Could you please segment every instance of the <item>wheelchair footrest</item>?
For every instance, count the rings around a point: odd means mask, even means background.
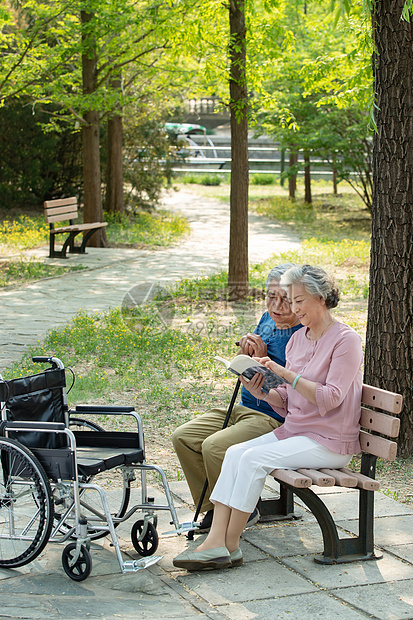
[[[139,560],[130,560],[124,561],[121,567],[122,573],[131,572],[135,572],[142,569],[145,569],[155,564],[160,560],[161,560],[163,556],[156,556],[155,555],[151,556],[145,557]]]
[[[178,525],[180,526],[174,530],[162,533],[162,536],[169,536],[177,534],[179,535],[185,533],[186,533],[199,527],[200,523],[201,522],[194,521],[190,521],[192,522],[184,522]]]

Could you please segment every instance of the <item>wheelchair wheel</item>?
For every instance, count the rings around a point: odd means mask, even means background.
[[[43,550],[49,539],[53,521],[54,510],[50,483],[42,466],[34,455],[26,448],[16,441],[8,438],[0,438],[0,567],[9,568],[14,568],[25,565],[35,559]]]
[[[136,551],[143,556],[150,556],[157,550],[159,542],[159,537],[155,526],[149,521],[147,525],[147,530],[142,540],[139,540],[144,528],[144,520],[139,520],[132,525],[131,534],[131,541]]]
[[[90,431],[99,431],[104,432],[104,429],[98,424],[90,420],[74,417],[69,417],[69,425],[71,428],[71,430],[78,431],[86,430]]]
[[[79,557],[75,560],[77,543],[71,543],[66,546],[62,553],[62,565],[65,572],[72,580],[78,581],[82,581],[88,577],[91,571],[92,565],[92,561],[90,553],[86,546],[82,544],[80,547]]]

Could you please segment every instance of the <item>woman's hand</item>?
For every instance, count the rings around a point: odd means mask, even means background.
[[[238,376],[242,384],[251,394],[251,395],[260,400],[262,400],[266,395],[265,391],[264,393],[261,388],[264,382],[264,377],[261,373],[257,373],[249,380],[245,379],[242,375]]]
[[[266,344],[259,335],[253,333],[249,333],[240,338],[240,347],[243,354],[251,356],[262,357],[267,355],[267,346]]]
[[[269,358],[270,357],[264,356],[266,357],[257,358],[259,357],[254,357],[254,360],[255,359],[275,373],[282,378],[285,379],[285,375],[286,369],[282,366],[278,364],[274,361]]]

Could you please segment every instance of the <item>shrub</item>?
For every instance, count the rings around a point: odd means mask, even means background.
[[[249,181],[251,185],[274,185],[279,175],[266,173],[262,173],[264,174],[251,174],[249,178]]]

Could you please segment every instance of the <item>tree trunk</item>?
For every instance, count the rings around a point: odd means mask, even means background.
[[[123,178],[123,124],[122,111],[119,105],[116,114],[109,117],[107,128],[107,160],[106,183],[105,210],[109,212],[114,213],[122,213],[124,209]],[[121,76],[117,76],[111,80],[110,85],[112,89],[120,92],[122,84]]]
[[[295,196],[297,181],[297,175],[295,171],[289,172],[288,176],[289,184],[289,197],[291,200],[295,200]],[[293,168],[298,162],[298,153],[291,151],[289,158],[289,169]]]
[[[107,148],[107,158],[106,193],[105,207],[106,211],[113,213],[122,213],[124,209],[123,180],[123,153],[122,149],[123,141],[123,120],[121,115],[117,115],[109,118],[108,123]]]
[[[83,159],[84,222],[103,221],[100,168],[99,115],[98,110],[90,109],[83,116],[85,123],[82,129]],[[82,51],[82,70],[83,94],[91,94],[96,90],[97,64],[95,44],[94,38],[90,28],[90,23],[94,18],[94,14],[81,11],[83,53]],[[108,247],[105,229],[94,232],[89,242],[90,247]]]
[[[305,161],[304,174],[305,195],[304,199],[305,203],[310,204],[312,203],[311,184],[310,161],[310,155],[306,152],[304,155],[304,163]]]
[[[374,136],[373,153],[372,239],[366,351],[365,360],[365,382],[403,394],[404,404],[401,419],[400,448],[398,453],[405,457],[413,452],[413,402],[412,398],[413,342],[413,247],[412,243],[413,231],[413,115],[413,57],[412,53],[413,37],[413,24],[401,20],[401,13],[405,0],[383,0],[373,4],[373,31],[376,49],[373,57],[376,100],[375,111],[377,132]]]
[[[337,173],[337,168],[333,168],[333,191],[334,195],[337,195],[338,193]]]
[[[248,291],[248,185],[249,181],[248,146],[248,101],[246,79],[246,40],[245,9],[243,0],[230,0],[229,12],[230,30],[230,106],[231,128],[231,174],[230,197],[230,230],[229,253],[228,285],[231,299],[243,298]]]

